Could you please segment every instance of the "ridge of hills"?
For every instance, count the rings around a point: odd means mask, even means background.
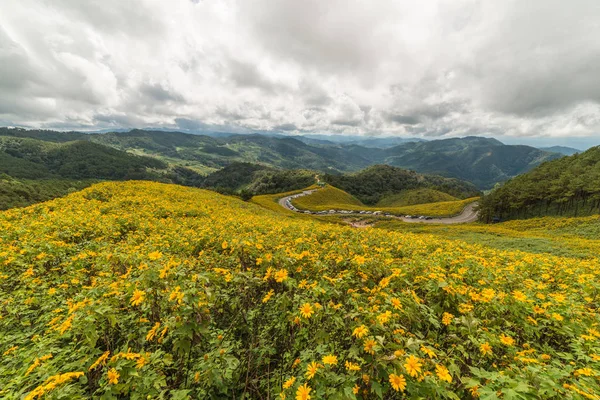
[[[150,155],[169,163],[188,168],[204,174],[209,173],[235,162],[257,163],[284,169],[307,169],[330,173],[354,172],[376,164],[386,164],[412,170],[470,181],[480,189],[489,189],[497,183],[527,171],[545,161],[561,157],[561,154],[544,151],[530,146],[505,145],[494,139],[479,137],[471,137],[403,143],[395,146],[383,148],[363,146],[369,140],[346,143],[329,143],[311,144],[294,137],[278,137],[255,134],[218,137],[172,132],[141,130],[89,134],[77,132],[61,132],[41,130],[26,130],[18,128],[0,128],[0,136],[26,137],[51,142],[65,142],[77,140],[90,141],[140,155]]]

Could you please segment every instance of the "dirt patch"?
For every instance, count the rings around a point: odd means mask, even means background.
[[[345,219],[344,222],[355,228],[365,228],[370,227],[374,225],[374,221],[364,220]]]

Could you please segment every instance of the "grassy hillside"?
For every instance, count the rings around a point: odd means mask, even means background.
[[[15,207],[22,207],[56,198],[64,196],[72,192],[77,191],[89,186],[98,181],[90,180],[49,179],[28,180],[26,179],[16,179],[6,175],[0,174],[0,210],[3,210]]]
[[[334,206],[344,205],[347,206],[354,206],[358,208],[365,207],[360,201],[344,191],[327,184],[327,186],[318,190],[312,194],[307,196],[297,198],[293,200],[293,204],[297,207],[304,210],[327,210]]]
[[[372,398],[551,398],[579,398],[600,392],[600,383],[594,376],[600,368],[597,295],[600,290],[599,259],[584,260],[514,251],[501,251],[427,235],[343,227],[311,220],[287,218],[249,203],[202,190],[147,182],[110,183],[96,185],[62,199],[0,213],[1,270],[0,289],[0,396],[5,399],[36,398],[270,398],[308,394],[313,398]]]
[[[600,147],[594,147],[582,153],[545,163],[526,174],[516,177],[485,196],[481,204],[483,221],[489,221],[494,217],[499,217],[503,219],[525,218],[549,215],[582,216],[600,213]]]
[[[509,221],[492,225],[474,224],[440,225],[428,225],[404,223],[392,220],[384,220],[376,221],[376,227],[385,229],[416,233],[427,235],[435,235],[441,238],[459,240],[478,245],[483,245],[501,250],[512,251],[522,251],[540,254],[549,254],[587,259],[596,258],[600,247],[600,220],[598,216],[576,218],[554,217],[534,218],[527,220]]]
[[[422,188],[424,189],[415,189],[403,191],[399,193],[382,198],[376,205],[376,207],[396,207],[420,204],[429,203],[449,201],[455,201],[459,199],[447,193],[442,192],[438,190]]]
[[[322,177],[324,181],[349,193],[366,204],[373,205],[386,197],[409,190],[426,188],[440,191],[461,199],[480,195],[479,191],[471,184],[460,180],[433,175],[424,175],[412,171],[385,165],[376,165],[353,174],[339,175],[326,174]]]
[[[452,216],[460,213],[469,204],[478,200],[478,197],[468,198],[469,199],[429,203],[395,207],[381,207],[364,205],[360,201],[344,191],[329,185],[324,188],[318,190],[310,195],[299,197],[293,200],[292,204],[300,210],[321,211],[327,211],[331,209],[341,210],[362,211],[379,211],[396,215],[424,215],[436,217],[441,217]],[[281,194],[278,198],[285,197]]]

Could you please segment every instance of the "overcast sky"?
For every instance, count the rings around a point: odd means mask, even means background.
[[[600,144],[600,0],[419,0],[415,1],[347,0],[0,0],[0,124],[63,129],[93,129],[143,127],[165,127],[184,130],[263,131],[438,137],[485,135],[508,141],[548,142]]]

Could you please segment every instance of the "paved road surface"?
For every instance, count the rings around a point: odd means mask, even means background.
[[[282,207],[295,212],[323,216],[341,215],[350,216],[380,216],[397,219],[410,223],[441,224],[454,224],[475,222],[477,219],[477,213],[474,209],[478,203],[476,202],[467,205],[460,214],[452,217],[446,217],[434,218],[429,220],[421,219],[415,219],[390,215],[386,215],[382,214],[378,215],[370,214],[361,214],[357,211],[349,212],[342,212],[339,210],[333,213],[329,213],[319,214],[315,212],[308,212],[299,210],[294,207],[291,202],[295,198],[309,195],[319,189],[312,189],[293,195],[284,197],[279,199],[279,203]]]

